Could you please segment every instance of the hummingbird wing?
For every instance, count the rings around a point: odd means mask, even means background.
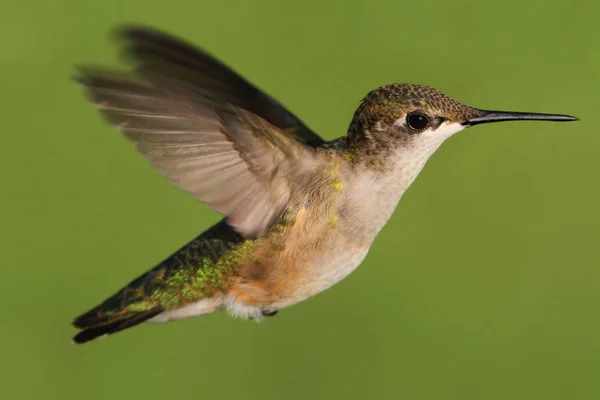
[[[257,106],[246,98],[229,98],[238,91],[248,90],[248,86],[227,86],[221,76],[231,77],[232,72],[217,68],[217,63],[209,63],[210,68],[202,68],[206,63],[192,63],[191,48],[177,48],[173,42],[168,48],[161,48],[160,57],[149,51],[154,36],[146,37],[144,32],[138,32],[132,53],[140,57],[134,76],[94,69],[82,68],[77,80],[86,87],[91,100],[99,105],[104,117],[135,143],[138,151],[149,159],[152,165],[166,176],[174,185],[198,198],[226,216],[228,223],[244,237],[260,237],[281,214],[295,190],[306,186],[316,171],[320,169],[327,160],[310,145],[305,144],[302,138],[304,126],[285,125],[278,127],[257,114],[268,115],[271,122],[292,115],[275,112],[275,119],[263,107],[254,112],[238,104],[245,104],[255,111]],[[256,104],[267,108],[267,103],[259,97]],[[203,60],[206,56],[201,53],[193,53]]]
[[[180,39],[154,29],[133,25],[125,25],[116,31],[116,38],[122,42],[125,59],[133,61],[136,71],[143,76],[176,78],[181,82],[185,82],[213,99],[244,109],[262,118],[282,130],[293,129],[297,139],[312,147],[317,147],[326,142],[305,125],[301,120],[270,96],[257,88],[227,66],[206,52]]]

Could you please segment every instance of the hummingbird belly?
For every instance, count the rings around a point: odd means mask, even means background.
[[[230,313],[237,316],[257,318],[257,311],[249,308],[257,306],[263,313],[280,310],[295,304],[326,290],[346,277],[358,267],[367,255],[370,243],[358,243],[353,240],[349,240],[337,230],[333,230],[328,226],[322,230],[311,224],[312,230],[321,233],[316,235],[306,234],[305,230],[298,226],[287,235],[279,250],[273,253],[273,256],[261,261],[262,266],[251,265],[242,267],[253,271],[262,270],[260,279],[239,281],[228,292],[225,299],[225,306]],[[297,216],[297,223],[303,220],[303,210]],[[265,247],[270,249],[274,243],[266,243]]]
[[[245,307],[257,305],[264,311],[271,312],[296,304],[327,289],[343,279],[356,269],[365,258],[374,238],[373,234],[357,231],[355,224],[348,219],[342,210],[348,207],[341,192],[324,190],[320,192],[312,191],[312,197],[300,197],[282,219],[286,224],[273,228],[256,253],[259,261],[242,267],[240,275],[250,278],[235,285],[227,294],[226,307],[231,314],[244,316],[249,313]],[[327,175],[321,188],[335,187],[329,180],[331,176]]]
[[[368,249],[347,249],[330,252],[309,262],[302,268],[304,271],[294,276],[295,280],[295,288],[291,290],[287,293],[283,293],[281,297],[274,305],[276,309],[287,307],[297,303],[315,295],[329,288],[344,279],[358,267],[367,255]]]

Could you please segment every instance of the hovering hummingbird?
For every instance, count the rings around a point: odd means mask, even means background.
[[[520,120],[573,121],[578,119],[568,115],[491,111],[474,108],[460,103],[431,87],[411,84],[389,84],[367,93],[354,114],[346,136],[326,142],[288,110],[212,56],[170,35],[143,27],[129,26],[117,30],[126,56],[134,64],[133,73],[81,67],[76,80],[84,86],[92,102],[98,105],[106,120],[119,129],[151,164],[175,185],[222,213],[225,218],[88,312],[76,318],[72,324],[80,330],[73,342],[81,343],[146,322],[165,322],[226,310],[234,316],[258,320],[322,292],[350,274],[362,262],[377,235],[393,213],[399,201],[436,149],[449,137],[470,126],[491,122]]]

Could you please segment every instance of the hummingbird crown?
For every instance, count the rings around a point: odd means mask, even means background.
[[[479,111],[472,107],[467,106],[451,98],[438,90],[425,85],[405,84],[390,84],[378,88],[372,91],[365,96],[355,113],[349,129],[348,136],[351,146],[380,143],[387,143],[394,138],[407,139],[428,129],[435,130],[444,122],[453,123],[465,121],[478,115]]]

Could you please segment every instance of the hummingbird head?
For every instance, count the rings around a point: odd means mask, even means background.
[[[574,121],[576,117],[564,115],[497,111],[483,110],[465,105],[453,99],[436,89],[427,86],[410,84],[390,84],[371,91],[362,101],[354,116],[348,132],[348,141],[351,147],[366,149],[375,152],[383,150],[392,150],[399,147],[410,148],[428,148],[433,152],[445,139],[470,126],[490,122],[521,120]]]

